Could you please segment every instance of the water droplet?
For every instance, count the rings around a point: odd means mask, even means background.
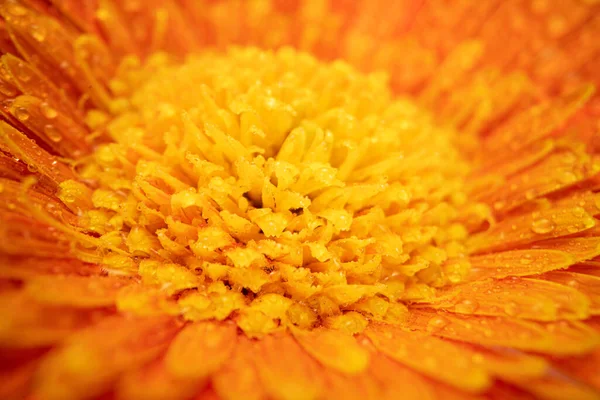
[[[53,119],[57,117],[58,113],[58,112],[47,103],[45,102],[44,102],[40,104],[40,110],[44,116],[48,119]]]
[[[495,210],[499,210],[505,207],[505,202],[503,201],[498,201],[494,202],[493,206]]]
[[[558,177],[559,182],[563,184],[567,184],[575,182],[578,179],[576,175],[571,171],[563,171]]]
[[[465,299],[456,305],[455,308],[456,312],[461,313],[467,314],[471,314],[475,312],[479,306],[477,302],[473,301],[474,300]]]
[[[39,42],[43,42],[45,39],[47,34],[46,30],[43,26],[37,25],[31,25],[30,28],[31,34],[35,40]]]
[[[553,222],[545,218],[540,218],[542,219],[537,219],[533,221],[531,228],[534,233],[541,234],[546,234],[552,232],[555,228],[555,226]]]
[[[19,63],[16,69],[15,74],[17,78],[24,82],[28,82],[32,77],[31,71],[28,68],[24,63]]]
[[[11,97],[16,95],[17,94],[16,90],[3,84],[0,84],[0,93],[5,94],[3,95]]]
[[[518,311],[518,305],[514,302],[509,302],[505,304],[504,309],[505,313],[510,316],[516,316]]]
[[[27,109],[26,109],[22,107],[16,107],[18,108],[14,109],[14,114],[16,118],[23,122],[28,120],[29,118],[30,117],[28,112]]]
[[[38,167],[34,165],[30,164],[28,164],[27,167],[28,170],[33,173],[37,173],[38,171]]]
[[[49,124],[44,126],[44,133],[47,135],[50,140],[56,143],[61,141],[62,140],[62,136],[58,130],[52,125]]]
[[[442,329],[450,323],[450,321],[446,318],[442,316],[437,316],[435,317],[434,317],[428,322],[427,329],[430,332],[436,332]]]
[[[520,258],[520,263],[524,265],[529,265],[533,263],[533,257],[530,255],[532,254],[526,254]]]
[[[527,200],[531,200],[535,198],[537,195],[537,193],[535,189],[530,189],[525,192],[525,197]]]
[[[586,214],[586,212],[584,208],[580,207],[575,207],[572,211],[574,217],[579,218],[583,218]]]
[[[577,288],[579,285],[578,281],[574,279],[567,281],[567,285],[574,288]]]

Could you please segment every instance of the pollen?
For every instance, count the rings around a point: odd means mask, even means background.
[[[134,57],[126,58],[109,86],[117,96],[109,105],[110,112],[92,109],[87,116],[89,126],[114,140],[98,147],[75,166],[77,178],[60,184],[65,204],[78,212],[80,228],[91,240],[77,244],[81,257],[94,251],[106,273],[141,279],[143,291],[118,295],[117,304],[121,310],[148,314],[150,304],[189,320],[232,319],[250,338],[285,329],[312,329],[320,326],[355,333],[362,331],[370,320],[401,324],[407,317],[406,305],[414,296],[425,297],[437,287],[460,282],[468,269],[464,210],[483,206],[470,203],[463,187],[471,166],[460,152],[457,132],[434,124],[432,117],[413,100],[394,97],[384,73],[363,74],[343,62],[322,63],[310,55],[287,48],[268,52],[252,48],[231,48],[224,52],[205,52],[179,59],[156,53],[143,63]],[[148,301],[158,293],[165,293],[165,301]]]

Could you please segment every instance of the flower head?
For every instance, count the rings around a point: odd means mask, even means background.
[[[600,215],[598,129],[597,70],[587,64],[597,61],[598,5],[574,0],[567,5],[484,1],[480,4],[409,1],[318,1],[237,0],[69,1],[5,0],[0,3],[0,115],[0,375],[0,397],[44,399],[238,399],[411,398],[598,398],[600,383],[593,370],[600,367],[600,240],[596,217]]]

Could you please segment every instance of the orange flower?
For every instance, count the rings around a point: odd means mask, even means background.
[[[0,297],[0,398],[15,399],[434,399],[600,399],[600,235],[596,217],[600,216],[599,100],[593,88],[600,80],[600,6],[589,0],[549,1],[295,0],[1,0],[0,5]]]

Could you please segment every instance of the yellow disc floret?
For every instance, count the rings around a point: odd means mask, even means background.
[[[139,276],[149,293],[129,293],[119,297],[119,308],[142,312],[153,292],[167,295],[163,306],[192,320],[232,318],[251,337],[294,326],[307,329],[321,325],[354,333],[362,331],[370,319],[401,323],[407,311],[403,303],[429,295],[436,287],[458,280],[467,229],[459,221],[459,211],[468,205],[462,186],[469,167],[456,149],[456,132],[435,126],[429,115],[409,100],[394,98],[383,74],[363,75],[343,62],[325,63],[290,49],[268,52],[250,48],[232,48],[225,54],[208,52],[190,56],[182,62],[157,53],[142,65],[134,59],[126,59],[110,87],[117,97],[111,104],[112,117],[98,110],[88,113],[88,124],[115,140],[99,147],[77,167],[82,182],[93,190],[88,193],[80,182],[69,181],[62,184],[62,197],[70,196],[73,207],[79,209],[82,228],[93,237],[107,273]]]

